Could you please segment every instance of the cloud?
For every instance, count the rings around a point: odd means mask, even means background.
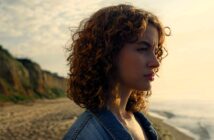
[[[42,67],[52,71],[58,72],[62,75],[66,75],[65,74],[62,69],[66,68],[65,63],[66,56],[64,48],[67,42],[70,38],[69,26],[78,26],[79,22],[84,18],[88,16],[92,13],[94,9],[98,8],[96,2],[98,1],[93,2],[85,0],[77,1],[79,0],[63,0],[59,1],[57,0],[35,1],[21,0],[13,1],[8,1],[1,1],[0,15],[1,19],[0,26],[0,43],[10,50],[12,54],[18,57],[27,57],[32,59],[41,65]]]
[[[164,0],[158,2],[155,0],[123,0],[119,1],[113,0],[95,0],[91,1],[85,0],[43,0],[45,1],[39,0],[32,1],[26,0],[0,0],[0,15],[1,19],[0,26],[0,43],[16,56],[21,57],[27,57],[31,58],[45,68],[49,70],[57,72],[62,75],[67,72],[63,72],[66,54],[64,48],[64,47],[70,39],[70,34],[69,27],[77,27],[80,21],[85,18],[90,16],[94,12],[102,7],[122,3],[132,4],[141,8],[148,9],[161,17],[168,26],[172,25],[173,30],[177,32],[181,31],[185,32],[184,25],[192,26],[196,29],[198,24],[190,25],[194,22],[198,21],[198,15],[200,15],[200,24],[204,26],[208,24],[205,28],[209,29],[214,22],[204,22],[205,20],[209,20],[210,10],[212,8],[213,2],[206,1],[206,2],[193,1],[193,0],[188,1],[180,0],[182,1],[170,0],[172,1]],[[192,27],[187,30],[194,30]],[[192,19],[188,19],[188,17],[192,17]]]

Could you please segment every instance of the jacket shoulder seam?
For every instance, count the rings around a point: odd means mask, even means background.
[[[75,129],[74,133],[73,137],[74,135],[73,140],[76,140],[81,131],[81,129],[82,131],[85,126],[89,121],[92,117],[91,115],[90,115],[85,118],[87,119],[84,119],[82,123],[81,123],[79,128]]]

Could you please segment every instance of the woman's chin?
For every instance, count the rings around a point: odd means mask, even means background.
[[[145,83],[147,84],[140,85],[135,89],[138,90],[143,91],[147,91],[151,90],[151,86],[150,83]]]

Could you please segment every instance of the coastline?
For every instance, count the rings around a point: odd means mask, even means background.
[[[148,118],[152,123],[154,127],[158,133],[158,134],[160,138],[160,140],[195,140],[198,138],[195,135],[191,134],[185,130],[183,130],[172,125],[168,123],[167,122],[165,118],[161,116],[159,118],[158,114],[157,116],[152,113],[148,113],[148,115],[146,115]]]
[[[32,103],[22,104],[8,104],[0,107],[0,136],[3,140],[12,139],[15,135],[19,139],[27,140],[28,139],[53,139],[51,140],[57,139],[61,139],[62,137],[70,126],[75,120],[78,116],[83,110],[75,104],[66,98],[58,98],[60,99],[48,100],[38,100]],[[194,138],[179,130],[175,127],[170,125],[165,122],[165,119],[158,116],[152,115],[152,113],[148,113],[147,117],[150,120],[160,136],[160,140],[194,140]]]

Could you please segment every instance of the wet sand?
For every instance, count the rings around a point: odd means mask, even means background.
[[[65,134],[67,130],[76,119],[79,114],[84,110],[80,108],[67,98],[60,98],[62,99],[46,100],[39,100],[34,103],[30,103],[22,105],[17,105],[9,104],[0,107],[0,140],[29,140],[27,139],[36,140],[57,140],[62,139],[63,135]],[[174,128],[162,122],[160,119],[150,116],[152,121],[153,122],[161,137],[161,140],[192,140],[191,138],[180,132]]]

